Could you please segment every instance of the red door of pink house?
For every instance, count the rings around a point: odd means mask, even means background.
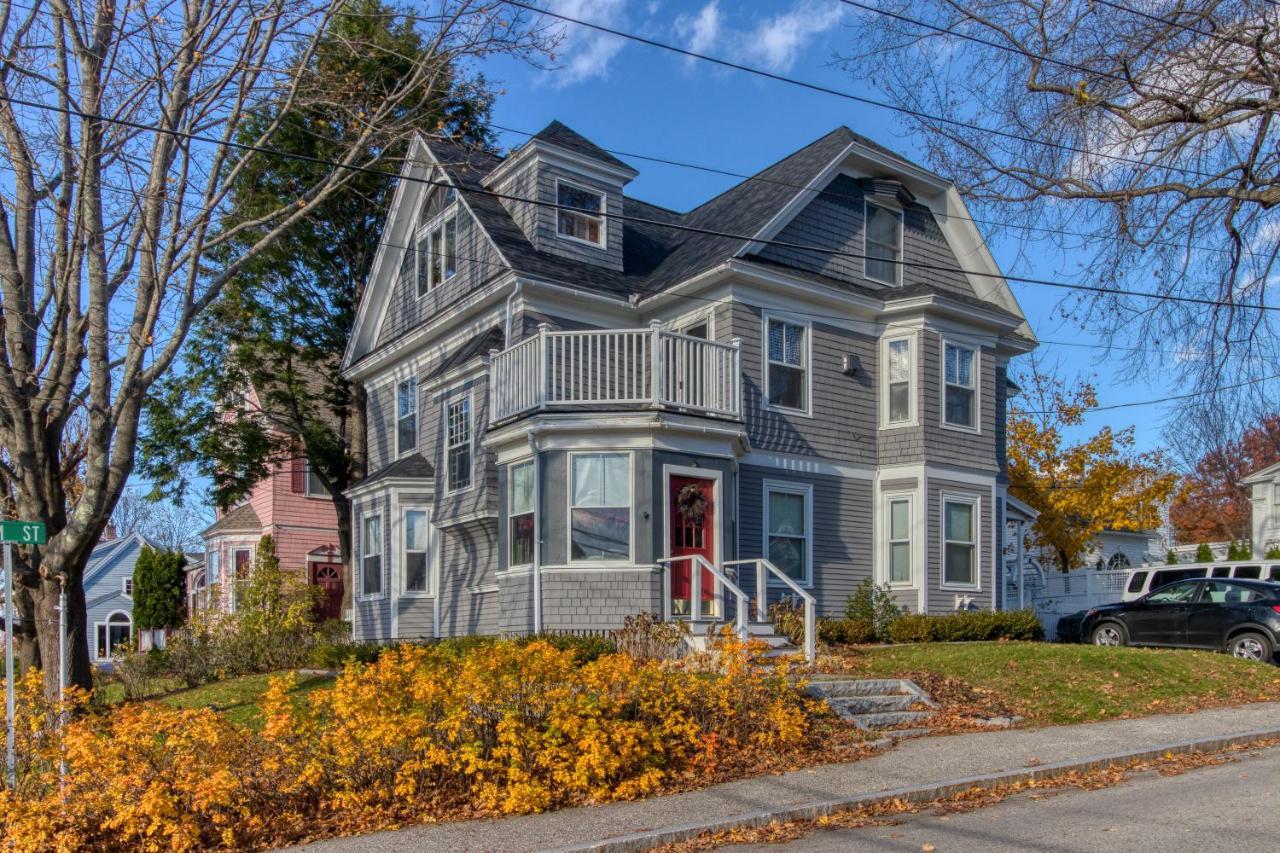
[[[715,548],[715,484],[713,479],[676,475],[669,477],[669,538],[671,563],[670,578],[671,616],[687,618],[691,615],[691,601],[693,594],[693,567],[696,560],[675,558],[698,556],[714,565],[716,559]],[[716,616],[716,582],[714,576],[706,569],[698,569],[701,573],[701,616]]]
[[[338,563],[312,563],[312,575],[311,582],[317,586],[320,592],[316,604],[316,613],[317,621],[333,620],[341,618],[344,587],[342,573],[342,565]]]

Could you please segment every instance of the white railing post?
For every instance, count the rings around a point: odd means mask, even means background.
[[[538,387],[536,391],[537,397],[537,407],[545,410],[548,397],[550,377],[550,370],[548,352],[548,335],[550,331],[550,325],[544,322],[538,325],[538,350],[539,366],[536,374]]]
[[[811,597],[805,600],[805,655],[808,662],[812,665],[816,660],[816,601]]]
[[[765,567],[762,562],[756,561],[756,575],[757,613],[758,621],[763,622],[767,622],[768,617],[767,598],[767,573]]]
[[[729,384],[730,399],[728,409],[735,417],[741,417],[742,413],[741,390],[741,338],[735,337],[730,341],[733,349],[731,362],[731,376]]]
[[[489,396],[489,422],[497,421],[502,415],[498,408],[499,397],[498,388],[500,380],[499,373],[504,370],[509,370],[509,360],[503,360],[499,366],[498,358],[500,350],[492,347],[488,352]],[[510,383],[502,383],[507,387]]]
[[[691,601],[690,606],[691,620],[695,622],[701,621],[702,566],[696,558],[689,561],[691,576]]]
[[[655,409],[661,407],[662,393],[662,382],[661,378],[663,361],[661,349],[661,322],[653,319],[650,323],[651,337],[650,369],[651,377],[651,407]]]

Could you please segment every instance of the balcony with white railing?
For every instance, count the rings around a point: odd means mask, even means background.
[[[490,364],[491,416],[495,423],[533,412],[593,409],[617,410],[642,409],[666,410],[733,420],[741,420],[741,369],[738,343],[725,344],[665,331],[657,323],[646,329],[552,331],[544,324],[535,335],[492,355]]]

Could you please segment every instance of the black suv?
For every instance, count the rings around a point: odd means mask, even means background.
[[[1280,584],[1262,581],[1200,578],[1168,584],[1132,602],[1103,605],[1066,618],[1059,623],[1059,639],[1069,639],[1107,646],[1133,645],[1178,647],[1223,650],[1236,657],[1269,662],[1280,645]]]

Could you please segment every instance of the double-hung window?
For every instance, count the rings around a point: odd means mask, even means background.
[[[767,398],[770,406],[806,412],[808,408],[808,326],[782,320],[770,318],[767,322]]]
[[[533,563],[536,524],[535,519],[534,483],[535,467],[533,460],[512,465],[508,470],[509,520],[509,566],[525,566]]]
[[[382,534],[381,515],[373,514],[364,517],[361,541],[361,593],[366,596],[379,595],[382,591]]]
[[[445,416],[446,424],[446,457],[448,490],[452,492],[469,488],[472,481],[472,411],[470,394],[466,394],[447,403]]]
[[[417,380],[416,376],[398,382],[396,395],[397,401],[396,431],[397,441],[397,454],[402,455],[416,449],[417,437],[417,417],[418,405]]]
[[[305,493],[307,497],[326,498],[331,497],[330,493],[310,462],[310,460],[305,460]]]
[[[632,511],[631,458],[629,453],[584,453],[571,455],[569,524],[570,528],[570,556],[573,561],[628,561],[631,557],[631,515]]]
[[[604,217],[605,197],[602,193],[560,180],[557,184],[557,236],[602,247],[606,245],[606,235]]]
[[[427,511],[422,509],[405,509],[404,514],[404,591],[422,593],[429,592],[427,546],[428,539],[427,528]]]
[[[889,584],[910,584],[912,579],[911,499],[906,497],[888,499],[888,535],[887,572]]]
[[[970,587],[977,586],[978,578],[977,555],[977,509],[978,503],[976,498],[944,498],[943,507],[943,584]]]
[[[122,579],[122,591],[124,595],[131,598],[133,594],[133,577],[126,577]]]
[[[801,583],[808,583],[810,578],[812,554],[811,540],[812,535],[810,499],[811,494],[807,486],[795,486],[787,484],[765,484],[765,525],[766,537],[765,548],[768,559],[780,570]]]
[[[892,426],[912,423],[915,419],[913,384],[914,372],[912,338],[899,338],[887,341],[885,352],[886,361],[884,390],[885,398],[884,418],[886,425]]]
[[[944,341],[944,424],[970,429],[976,429],[976,351],[972,348]]]
[[[896,286],[901,281],[902,213],[867,201],[865,206],[866,218],[865,241],[865,276],[869,279]]]
[[[458,218],[456,207],[451,206],[447,211],[425,227],[419,233],[416,246],[417,264],[416,284],[417,296],[421,297],[431,290],[450,279],[456,274],[458,266],[457,238]]]

